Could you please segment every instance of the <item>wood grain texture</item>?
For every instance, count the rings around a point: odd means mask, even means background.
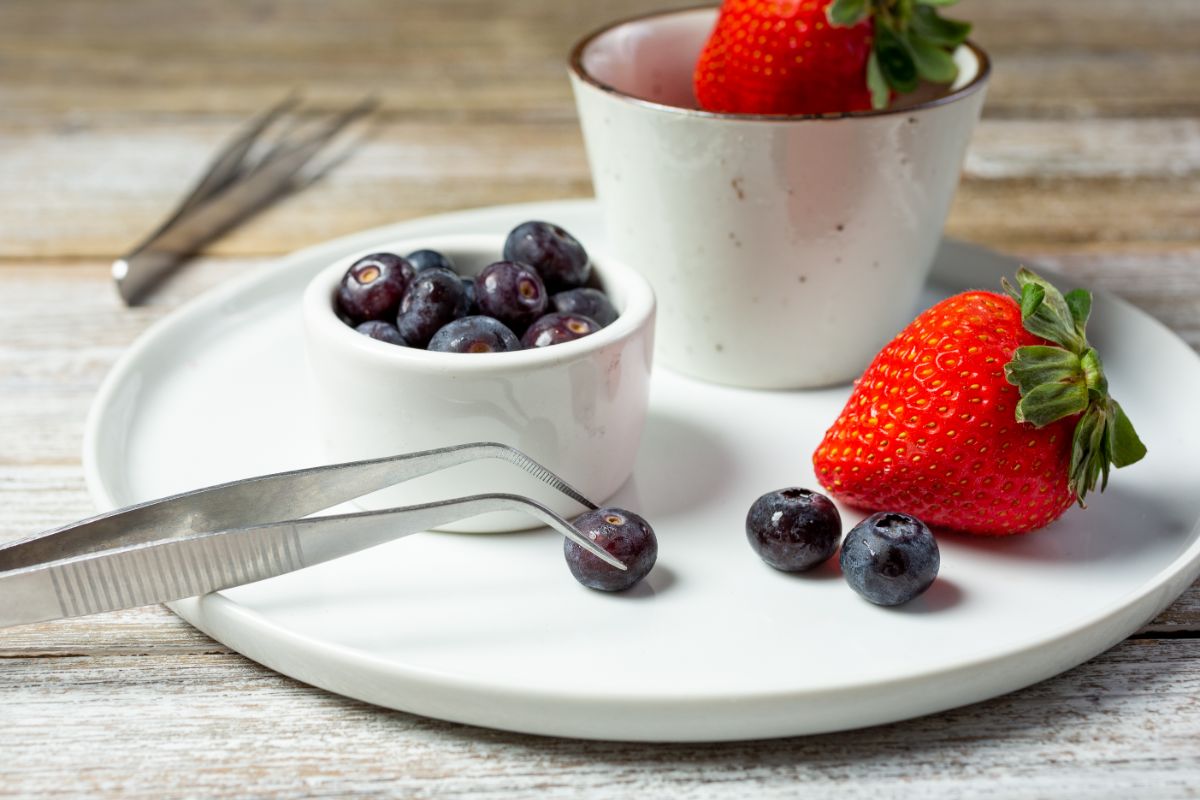
[[[833,797],[1194,798],[1200,783],[1200,676],[1193,663],[1200,653],[1197,640],[1130,641],[1072,672],[1012,695],[927,718],[853,732],[796,739],[719,745],[654,745],[567,741],[482,730],[376,709],[309,688],[257,668],[230,654],[12,659],[0,662],[0,686],[6,714],[21,722],[21,737],[5,736],[5,783],[41,797],[69,791],[142,798],[275,796],[541,797],[658,798]]]
[[[91,514],[79,463],[83,422],[97,386],[122,352],[147,326],[199,292],[306,244],[409,217],[468,206],[589,195],[591,188],[562,59],[572,40],[606,20],[662,6],[662,0],[580,3],[558,0],[174,0],[6,0],[0,4],[0,542]],[[832,736],[730,745],[649,746],[565,741],[498,733],[383,711],[305,687],[255,666],[156,607],[0,631],[0,796],[185,796],[690,797],[1195,797],[1200,793],[1200,593],[1198,584],[1126,643],[1062,676],[1000,699],[914,721]],[[963,0],[950,14],[970,19],[996,66],[985,112],[970,150],[947,230],[1123,296],[1200,346],[1200,0]],[[295,87],[324,107],[378,90],[384,105],[369,141],[329,179],[238,229],[136,310],[120,307],[108,281],[108,262],[159,221],[219,144],[247,117]]]
[[[1200,242],[1200,121],[1152,119],[1121,121],[984,121],[970,149],[961,185],[947,225],[950,234],[1003,249],[1050,245],[1175,247]],[[238,229],[210,249],[217,256],[261,255],[294,249],[339,235],[423,214],[494,203],[590,195],[590,183],[578,128],[573,120],[457,123],[385,122],[342,168],[313,188],[278,205]],[[11,189],[0,196],[0,258],[114,258],[132,246],[190,186],[216,146],[236,128],[235,123],[156,120],[137,124],[94,121],[64,129],[0,127],[0,185]]]

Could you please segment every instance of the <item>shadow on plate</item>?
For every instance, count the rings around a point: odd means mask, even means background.
[[[802,572],[786,572],[775,569],[764,563],[763,567],[791,579],[799,581],[821,581],[842,578],[837,551],[831,557],[817,566]]]
[[[624,600],[638,600],[649,599],[670,589],[678,580],[677,574],[668,567],[657,562],[652,571],[639,583],[626,591],[610,593],[611,597]]]
[[[941,612],[960,604],[963,600],[965,593],[957,583],[939,576],[929,588],[923,594],[904,604],[898,606],[886,607],[885,610],[895,613],[912,615]]]
[[[1087,509],[1072,508],[1060,519],[1043,530],[1021,535],[992,537],[937,531],[939,542],[950,543],[1004,558],[1057,562],[1085,562],[1118,559],[1147,547],[1162,547],[1174,542],[1182,553],[1193,539],[1191,523],[1183,521],[1181,509],[1165,506],[1160,498],[1147,496],[1111,486],[1105,493],[1089,496]]]
[[[728,448],[708,431],[688,420],[652,410],[648,417],[633,475],[608,504],[628,508],[647,518],[653,526],[655,516],[694,509],[714,499],[733,466],[733,457]]]

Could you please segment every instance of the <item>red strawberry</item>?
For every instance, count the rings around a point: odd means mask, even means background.
[[[1138,461],[1146,451],[1121,407],[1109,396],[1099,357],[1086,341],[1085,328],[1091,305],[1090,293],[1078,289],[1064,296],[1045,280],[1023,267],[1017,274],[1020,291],[1004,281],[1011,297],[977,290],[953,296],[921,314],[876,356],[813,456],[817,477],[833,496],[860,508],[908,513],[934,526],[989,535],[1029,532],[1051,523],[1094,488],[1101,475],[1106,486],[1110,464],[1119,467]]]
[[[694,90],[700,107],[713,112],[760,114],[818,114],[856,111],[886,107],[893,92],[910,92],[916,88],[919,77],[937,83],[950,83],[957,72],[949,52],[964,40],[971,26],[939,17],[932,5],[907,0],[724,0],[714,29],[699,58],[694,75]]]

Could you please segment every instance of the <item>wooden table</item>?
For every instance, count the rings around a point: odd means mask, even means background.
[[[8,0],[0,4],[0,539],[11,539],[92,513],[80,469],[82,421],[99,383],[121,352],[150,324],[199,291],[299,247],[352,231],[432,212],[495,203],[588,195],[591,189],[562,60],[571,40],[603,21],[658,5],[662,0],[508,0],[176,1]],[[1125,643],[1081,667],[1013,695],[924,719],[831,736],[727,745],[654,746],[561,741],[476,729],[378,709],[324,693],[269,672],[191,629],[161,607],[0,631],[0,795],[271,796],[319,795],[689,797],[790,796],[803,790],[849,798],[909,793],[922,796],[1193,797],[1200,793],[1200,588],[1196,587]],[[977,38],[995,57],[995,75],[948,232],[1047,265],[1126,297],[1200,348],[1200,3],[1195,0],[967,0],[955,11],[977,22]],[[140,309],[119,306],[107,280],[109,261],[156,223],[235,124],[295,87],[327,105],[378,89],[386,104],[377,137],[329,180],[238,230]]]

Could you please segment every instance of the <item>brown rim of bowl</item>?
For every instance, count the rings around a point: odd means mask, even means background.
[[[715,120],[778,122],[788,122],[802,120],[835,120],[848,118],[873,117],[910,113],[952,103],[980,89],[986,81],[991,71],[990,59],[984,50],[969,40],[963,43],[976,57],[979,68],[973,79],[961,88],[914,105],[888,109],[798,115],[742,114],[706,111],[701,109],[668,105],[629,94],[599,80],[589,74],[582,64],[583,54],[589,45],[599,37],[620,26],[649,19],[708,10],[718,10],[718,6],[703,4],[648,12],[614,21],[592,31],[577,42],[569,53],[568,68],[578,79],[603,92],[633,104],[671,113]]]

